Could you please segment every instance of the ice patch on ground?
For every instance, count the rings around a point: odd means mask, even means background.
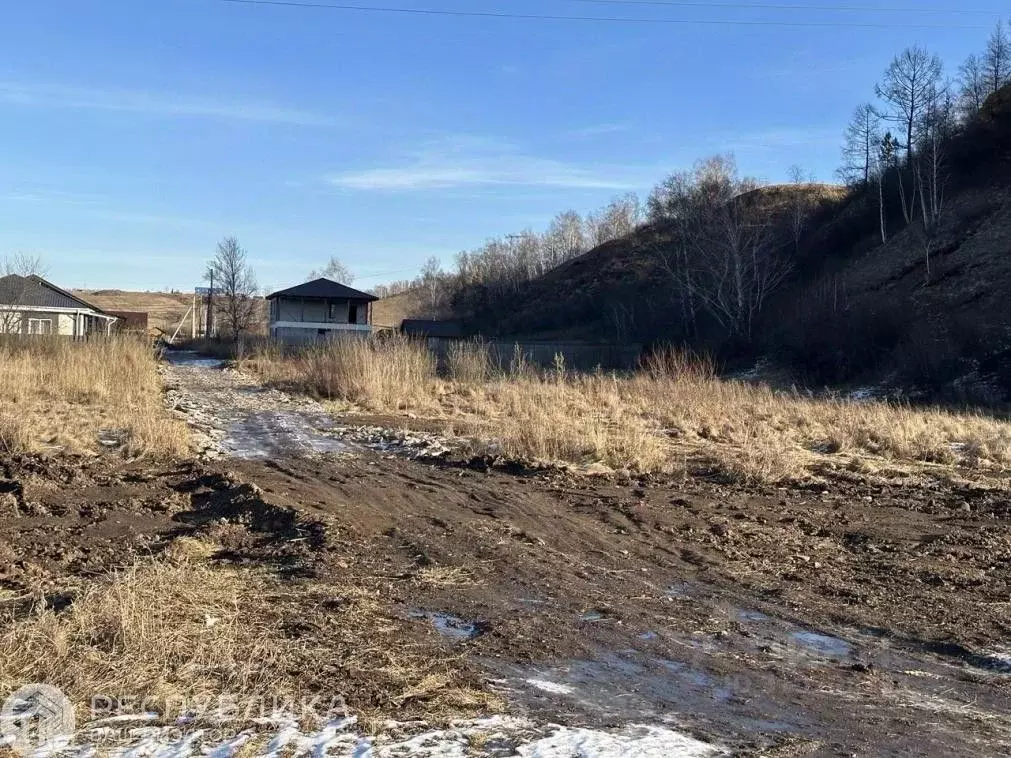
[[[568,695],[573,693],[573,688],[567,685],[539,679],[526,679],[526,683],[537,689],[554,694]]]
[[[340,758],[485,758],[504,755],[516,755],[526,758],[706,758],[728,754],[724,750],[662,726],[652,725],[630,725],[617,729],[595,729],[535,724],[529,720],[505,716],[497,716],[478,720],[454,722],[450,728],[405,735],[401,725],[391,724],[387,733],[376,736],[364,736],[354,731],[355,717],[332,722],[316,732],[302,732],[295,720],[275,719],[266,731],[246,730],[216,741],[207,730],[197,730],[181,736],[176,728],[151,727],[129,730],[124,740],[115,745],[106,743],[108,727],[81,729],[72,744],[60,744],[61,754],[82,758],[98,754],[129,758],[189,758],[193,756],[211,756],[223,758],[237,754],[275,758],[294,756],[334,756]]]
[[[175,365],[199,368],[219,369],[224,367],[225,361],[220,359],[202,356],[195,351],[167,351],[165,354],[166,361]]]
[[[791,638],[804,647],[826,656],[834,658],[844,658],[850,655],[852,647],[848,642],[832,636],[808,631],[791,632]]]
[[[481,632],[478,624],[465,621],[457,617],[443,613],[415,610],[408,614],[409,618],[418,620],[426,618],[440,634],[455,640],[467,640],[478,636]]]

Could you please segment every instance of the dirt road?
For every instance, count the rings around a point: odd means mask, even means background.
[[[326,537],[302,546],[320,580],[337,575],[373,592],[405,625],[403,645],[433,645],[459,656],[490,689],[505,696],[512,711],[540,722],[615,732],[660,727],[735,755],[999,755],[1011,753],[1011,648],[1007,647],[1011,546],[1006,495],[939,485],[932,490],[837,481],[804,489],[733,488],[706,481],[599,480],[555,472],[506,471],[474,461],[416,461],[343,438],[319,405],[259,389],[251,382],[214,364],[178,359],[166,369],[171,401],[205,434],[212,461],[198,471],[160,472],[138,481],[93,482],[72,496],[82,501],[69,508],[65,492],[39,485],[22,500],[38,503],[39,515],[25,514],[0,526],[4,546],[25,556],[40,551],[31,573],[75,561],[97,571],[106,541],[121,550],[140,536],[146,544],[181,527],[178,512],[195,507],[180,480],[214,476],[255,484],[262,508],[320,526]],[[103,528],[89,521],[87,502],[136,504]],[[173,491],[178,507],[165,513],[144,505],[160,487]],[[63,557],[49,552],[54,527],[68,535]],[[10,471],[6,486],[14,492],[19,474]],[[647,754],[626,744],[624,755]]]

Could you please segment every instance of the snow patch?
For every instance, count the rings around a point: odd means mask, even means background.
[[[449,728],[404,735],[405,724],[388,724],[388,733],[372,737],[360,735],[351,729],[357,723],[354,717],[331,722],[317,732],[302,732],[293,719],[275,719],[263,726],[273,726],[273,731],[259,732],[247,730],[226,738],[214,740],[209,731],[199,730],[183,735],[171,727],[152,727],[130,730],[126,739],[113,746],[88,743],[106,736],[108,726],[81,730],[71,745],[60,745],[61,754],[82,758],[98,754],[129,758],[189,758],[193,756],[227,757],[252,746],[251,755],[275,758],[294,756],[333,756],[340,758],[476,758],[500,755],[516,755],[526,758],[703,758],[726,755],[726,751],[665,727],[650,725],[631,725],[617,730],[601,730],[553,725],[537,725],[529,720],[506,716],[496,716],[483,719],[455,722]]]
[[[614,732],[562,727],[549,736],[518,748],[518,754],[526,758],[700,758],[725,754],[715,747],[662,727],[636,725]]]

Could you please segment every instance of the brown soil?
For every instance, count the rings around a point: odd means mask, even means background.
[[[603,481],[550,472],[510,472],[479,465],[425,464],[362,451],[360,455],[148,467],[109,462],[17,460],[0,467],[0,553],[7,614],[19,614],[41,593],[58,608],[82,582],[169,546],[176,537],[213,530],[223,548],[217,560],[268,565],[293,581],[353,583],[378,597],[398,624],[403,648],[456,657],[465,676],[539,718],[586,724],[655,723],[661,719],[743,754],[1003,754],[1011,742],[1009,658],[1002,658],[1011,594],[1007,564],[1011,551],[1007,496],[995,491],[835,483],[826,490],[732,488],[707,482]],[[446,614],[473,625],[469,639],[439,634],[430,614]],[[384,694],[362,677],[350,683],[360,691],[359,706],[382,706]],[[546,681],[567,692],[549,692],[527,680]],[[328,672],[305,672],[324,687]]]

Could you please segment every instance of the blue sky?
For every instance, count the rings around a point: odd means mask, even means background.
[[[711,153],[734,151],[744,173],[781,181],[793,163],[829,182],[838,163],[840,136],[855,105],[867,99],[891,56],[909,44],[922,43],[942,56],[952,73],[964,56],[979,49],[1006,4],[977,0],[969,8],[948,0],[893,0],[887,7],[917,8],[912,12],[883,11],[871,0],[778,0],[797,9],[588,2],[584,0],[357,0],[358,5],[550,15],[654,19],[653,24],[439,16],[241,4],[210,0],[34,0],[5,4],[0,46],[0,255],[21,252],[42,256],[51,279],[65,286],[185,290],[195,285],[219,238],[232,234],[244,245],[264,287],[287,287],[336,254],[359,274],[358,287],[411,276],[431,254],[450,264],[456,253],[497,235],[544,227],[559,210],[592,211],[624,191],[646,192],[665,175]],[[660,20],[762,22],[754,25],[669,23]],[[827,26],[777,26],[764,22],[823,23]]]

